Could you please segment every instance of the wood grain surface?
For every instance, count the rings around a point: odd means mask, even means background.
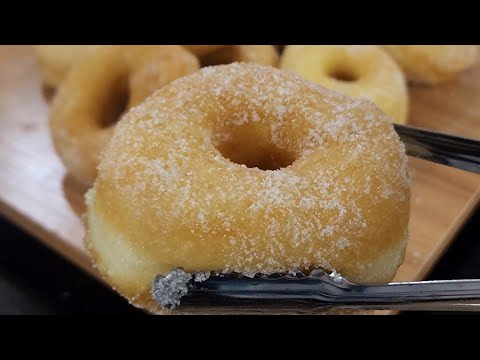
[[[27,46],[0,46],[0,212],[14,222],[83,269],[98,276],[92,266],[82,241],[84,233],[81,217],[84,211],[83,190],[74,184],[65,173],[64,167],[54,152],[49,135],[47,120],[48,116],[48,105],[31,49]],[[451,242],[456,233],[480,201],[480,176],[417,159],[410,158],[409,170],[412,182],[412,201],[410,227],[410,238],[404,263],[399,270],[395,280],[419,280],[424,277]],[[449,83],[434,87],[410,87],[411,104],[409,124],[463,136],[480,138],[480,62],[472,69],[467,71]]]

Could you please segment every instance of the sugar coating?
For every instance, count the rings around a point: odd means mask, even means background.
[[[210,277],[210,272],[199,272],[194,274],[194,281],[197,282],[202,282],[206,280]]]
[[[394,246],[404,236],[408,222],[409,188],[405,150],[386,115],[365,98],[353,99],[306,81],[293,74],[253,64],[233,64],[203,69],[193,75],[177,80],[154,94],[123,117],[117,126],[112,141],[103,155],[96,184],[99,207],[145,256],[191,271],[234,271],[246,274],[300,271],[314,267],[337,270],[344,275],[367,272],[378,256]],[[256,141],[267,143],[296,157],[292,164],[279,170],[262,170],[235,163],[224,157],[218,148],[225,141],[245,141],[257,137]]]
[[[180,301],[183,296],[187,294],[188,290],[188,283],[192,277],[193,274],[187,273],[180,269],[173,269],[166,277],[162,278],[159,277],[155,280],[153,288],[153,294],[157,302],[162,306],[169,306],[173,309],[180,305]]]

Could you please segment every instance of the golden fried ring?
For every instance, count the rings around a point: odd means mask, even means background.
[[[234,271],[242,273],[268,273],[302,270],[318,267],[338,271],[349,280],[370,283],[390,281],[402,261],[406,244],[409,213],[409,188],[405,149],[385,114],[370,101],[348,97],[306,81],[288,72],[255,64],[236,63],[228,65],[209,67],[171,83],[128,112],[117,125],[112,140],[103,154],[96,183],[87,196],[87,244],[96,266],[106,281],[136,305],[153,309],[150,288],[157,273],[164,274],[176,266],[189,271]]]
[[[364,97],[374,102],[397,123],[407,123],[409,102],[408,91],[403,73],[393,59],[379,47],[371,45],[365,46],[359,45],[355,46],[349,45],[291,45],[286,47],[282,55],[280,67],[298,74],[306,79],[353,97]]]
[[[110,139],[113,129],[112,125],[124,110],[139,103],[156,90],[177,78],[191,73],[199,69],[199,63],[195,56],[180,46],[106,46],[96,50],[73,68],[54,100],[50,116],[50,128],[55,148],[68,171],[78,182],[88,186],[92,184],[96,176],[96,168],[100,153]]]

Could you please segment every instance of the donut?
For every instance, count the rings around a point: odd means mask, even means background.
[[[221,48],[204,56],[201,57],[202,65],[207,66],[226,64],[237,62],[251,62],[264,65],[277,66],[279,58],[277,51],[273,45],[229,45]]]
[[[406,123],[408,115],[408,91],[403,73],[397,64],[379,46],[369,45],[290,45],[285,48],[280,61],[280,68],[297,73],[306,79],[329,88],[354,97],[362,96],[376,103],[384,112],[392,117],[392,121],[399,123]]]
[[[415,83],[427,85],[435,85],[449,80],[453,78],[458,74],[470,68],[477,61],[478,51],[475,45],[383,45],[384,49],[396,60],[405,73],[408,81]]]
[[[96,168],[100,153],[110,139],[115,122],[121,115],[123,111],[139,103],[156,90],[177,78],[199,70],[199,63],[195,56],[180,46],[105,46],[93,52],[74,67],[61,87],[53,102],[49,121],[54,147],[72,178],[84,186],[91,186],[96,176]]]
[[[82,59],[92,51],[101,46],[102,45],[34,45],[33,47],[36,60],[42,78],[45,85],[54,88],[58,87],[66,77],[72,66]]]
[[[201,56],[217,50],[223,47],[225,45],[184,45],[185,49],[186,48],[193,53],[198,56]]]
[[[402,261],[406,245],[410,194],[405,150],[387,116],[373,103],[361,98],[354,99],[304,80],[294,74],[267,66],[244,62],[206,68],[175,81],[159,90],[141,104],[131,109],[118,123],[111,141],[102,155],[95,184],[86,194],[86,244],[95,265],[107,283],[137,306],[161,313],[162,309],[155,306],[150,289],[156,274],[164,274],[177,267],[190,271],[211,271],[267,274],[316,268],[335,269],[351,281],[377,283],[391,280]]]

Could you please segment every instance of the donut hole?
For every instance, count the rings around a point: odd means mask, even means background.
[[[106,97],[101,107],[101,113],[99,117],[101,120],[100,124],[102,128],[107,128],[117,123],[128,108],[129,100],[129,92],[126,85],[122,86],[114,86],[110,96]]]
[[[296,156],[291,152],[286,149],[278,147],[270,141],[265,141],[265,137],[255,136],[254,131],[249,132],[249,134],[245,134],[240,131],[230,135],[227,139],[215,144],[221,155],[232,162],[240,165],[244,165],[249,168],[257,168],[261,170],[278,170],[290,166],[296,160]]]
[[[351,68],[349,67],[334,67],[328,72],[328,76],[338,81],[347,82],[353,82],[358,80],[359,78],[358,74]]]
[[[249,168],[257,168],[261,170],[278,170],[290,166],[295,160],[292,154],[271,144],[260,146],[260,145],[253,148],[245,149],[242,145],[225,143],[218,146],[218,149],[224,157],[237,164],[244,165]]]

